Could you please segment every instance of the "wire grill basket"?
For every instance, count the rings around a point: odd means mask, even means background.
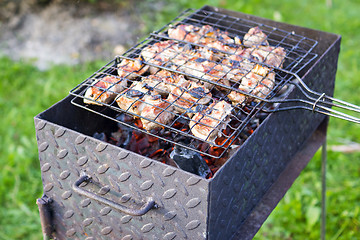
[[[229,148],[242,143],[238,139],[242,132],[256,120],[257,113],[264,109],[266,103],[279,103],[278,96],[289,82],[298,80],[297,74],[318,56],[312,52],[318,41],[286,31],[259,23],[214,12],[190,9],[185,11],[168,24],[128,50],[124,55],[118,56],[69,92],[74,96],[72,103],[80,107],[111,119],[121,124],[166,141],[201,153],[211,157],[220,158]],[[124,113],[141,120],[141,124],[134,125],[123,121],[117,116]],[[264,39],[252,38],[250,30],[265,35]],[[212,147],[223,149],[220,155],[209,152]],[[114,110],[111,114],[105,113],[104,108]],[[270,59],[281,60],[274,64]],[[267,107],[267,111],[273,111]]]

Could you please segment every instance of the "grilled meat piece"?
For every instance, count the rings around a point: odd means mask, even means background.
[[[142,57],[139,57],[133,60],[123,59],[117,66],[118,70],[117,70],[119,77],[125,77],[128,79],[134,79],[140,75],[142,75],[148,70],[149,66],[144,64],[142,60],[143,60]]]
[[[193,25],[181,24],[174,27],[168,29],[168,34],[170,38],[173,38],[179,40],[186,41],[194,43],[200,42],[199,41],[201,37],[200,28]]]
[[[252,71],[245,75],[242,79],[238,89],[247,93],[263,98],[267,96],[275,86],[275,73],[271,72],[269,68],[258,65],[256,65]],[[239,103],[242,104],[248,99],[252,99],[237,91],[233,91],[227,96],[232,102],[235,105]],[[255,101],[259,101],[256,98]]]
[[[213,82],[222,84],[226,86],[230,86],[230,82],[228,80],[226,76],[230,69],[226,66],[210,60],[203,58],[194,58],[193,61],[189,61],[180,67],[180,70],[190,75],[193,75],[197,81],[196,77],[208,80]],[[214,86],[221,90],[225,88],[215,84],[204,82],[206,88],[210,89]]]
[[[141,82],[145,83],[154,88],[154,90],[163,96],[167,97],[172,90],[172,89],[176,87],[180,84],[185,80],[183,75],[181,75],[165,70],[161,70],[154,74],[155,75],[150,75],[142,78]]]
[[[210,49],[220,50],[220,51],[233,54],[234,53],[242,49],[240,40],[237,36],[233,39],[229,36],[227,32],[220,31],[219,29],[215,29],[212,27],[208,25],[204,25],[200,31],[203,35],[199,42],[200,45],[203,45]]]
[[[231,101],[233,105],[239,104],[244,105],[246,101],[249,98],[246,95],[241,93],[237,91],[231,91],[227,96]]]
[[[264,63],[277,68],[281,68],[286,54],[285,50],[281,47],[264,46],[260,46],[256,48],[250,48],[251,52],[251,58],[261,63]]]
[[[253,94],[259,97],[264,98],[272,91],[275,85],[275,74],[274,72],[270,72],[267,76],[262,78],[258,83],[253,92]],[[240,90],[241,88],[241,84],[239,88]],[[256,98],[255,101],[258,101]],[[245,82],[244,86],[246,84]]]
[[[141,52],[141,56],[143,57],[146,62],[156,65],[161,66],[166,66],[170,64],[171,64],[171,60],[176,57],[181,53],[183,52],[183,47],[182,47],[176,42],[172,40],[166,40],[168,41],[163,41],[157,42],[144,48]],[[159,70],[158,69],[158,68],[151,66],[150,67],[150,73],[154,73]],[[179,59],[182,57],[178,57]]]
[[[232,106],[223,100],[221,101],[212,103],[208,108],[201,111],[195,114],[190,122],[189,126],[193,135],[205,141],[214,142],[215,139],[221,132],[226,126],[226,125],[230,119],[230,115],[232,110]]]
[[[201,82],[188,81],[184,79],[183,81],[179,82],[179,86],[172,89],[171,93],[167,99],[167,101],[171,103],[174,107],[176,112],[183,113],[187,112],[187,115],[191,117],[193,113],[189,110],[195,107],[200,104],[203,105],[209,103],[212,98],[211,92],[206,88],[204,84],[200,83]]]
[[[229,57],[223,59],[221,63],[225,66],[230,68],[231,69],[227,74],[227,78],[232,81],[236,83],[240,81],[242,77],[254,68],[255,64],[249,60],[251,55],[251,50],[247,48],[246,48],[234,55],[230,55]]]
[[[143,107],[140,114],[142,118],[141,119],[142,124],[144,129],[148,131],[149,131],[156,128],[162,126],[156,123],[157,122],[163,124],[167,124],[174,118],[173,107],[166,101],[161,98],[161,95],[151,95],[147,97]],[[146,119],[144,118],[148,118],[155,121],[156,122],[153,122]]]
[[[83,100],[85,104],[103,105],[101,104],[104,103],[108,103],[112,101],[118,93],[122,91],[126,86],[127,84],[127,80],[125,79],[120,79],[114,76],[109,75],[95,81],[86,91],[84,95],[85,98]]]
[[[239,38],[237,36],[233,40],[226,32],[216,29],[209,25],[205,25],[201,27],[202,28],[192,25],[182,24],[169,29],[168,32],[169,37],[179,40],[185,41],[205,46],[209,49],[218,50],[225,52],[233,53],[241,49],[241,43]]]
[[[205,58],[211,60],[214,58],[214,53],[205,48],[198,47],[195,51],[190,44],[186,44],[188,45],[181,44],[172,40],[168,40],[166,41],[161,41],[154,44],[146,47],[142,50],[141,54],[146,61],[152,64],[162,66],[170,66],[174,64],[178,66],[181,66],[187,62],[197,58]],[[151,74],[155,74],[158,69],[155,67],[150,67]]]
[[[250,28],[248,32],[245,35],[243,39],[243,45],[247,47],[251,47],[260,45],[264,46],[268,46],[269,44],[267,40],[267,35],[262,32],[258,26],[256,27]]]
[[[255,62],[264,63],[272,67],[280,67],[281,69],[286,54],[284,49],[280,47],[275,48],[270,46],[260,46],[256,48],[248,48],[244,49],[237,54],[236,55],[232,55],[222,61],[222,64],[232,69],[227,73],[227,78],[235,82],[240,82],[244,75],[257,68],[264,70],[268,72],[269,69],[267,67],[259,68],[260,65]],[[264,76],[263,72],[258,74]]]
[[[139,115],[140,115],[141,112],[144,106],[144,102],[146,101],[146,97],[153,91],[153,88],[145,83],[136,81],[135,80],[130,87],[126,89],[117,96],[116,101],[119,107],[125,111]]]
[[[246,51],[250,51],[250,56],[248,56],[250,60],[254,60],[260,62],[262,62],[274,67],[281,67],[284,60],[286,54],[284,49],[281,47],[277,47],[269,46],[269,42],[266,40],[268,36],[261,31],[259,27],[254,27],[249,30],[247,34],[245,34],[243,42],[244,46],[249,47]]]

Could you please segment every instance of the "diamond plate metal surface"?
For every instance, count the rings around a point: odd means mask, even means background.
[[[309,136],[309,133],[313,133],[325,117],[325,116],[302,110],[296,110],[292,111],[280,112],[273,114],[263,122],[261,127],[256,130],[240,149],[222,168],[210,183],[210,204],[209,211],[210,215],[209,224],[209,239],[242,239],[242,237],[236,235],[237,230],[242,223],[284,169],[291,158],[299,149]],[[311,88],[332,95],[334,86],[337,62],[340,45],[340,40],[338,40],[335,45],[304,78],[304,81],[309,84]],[[299,90],[295,89],[288,98],[302,98]]]
[[[54,214],[55,235],[59,239],[176,239],[206,239],[208,196],[208,181],[174,168],[91,138],[73,131],[43,120],[35,119],[40,161],[44,190],[47,196],[53,199],[52,207]],[[153,197],[158,207],[141,216],[130,216],[76,193],[72,189],[72,185],[80,176],[83,171],[92,177],[94,183],[88,183],[83,188],[130,208],[138,208],[146,197]]]

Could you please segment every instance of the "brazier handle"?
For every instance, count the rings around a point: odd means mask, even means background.
[[[103,197],[101,197],[93,193],[83,189],[79,186],[84,182],[89,182],[91,181],[91,177],[84,175],[79,178],[72,186],[73,190],[77,193],[85,196],[92,199],[109,206],[112,208],[125,213],[129,215],[136,216],[140,216],[145,214],[151,209],[155,207],[156,207],[155,202],[152,198],[147,198],[146,202],[143,206],[138,209],[134,209],[128,208],[117,203],[107,199]]]

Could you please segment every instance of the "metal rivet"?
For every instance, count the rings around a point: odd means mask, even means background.
[[[84,157],[80,157],[77,162],[78,165],[81,166],[82,166],[88,162],[88,157],[86,156],[82,156]]]
[[[140,162],[140,166],[143,168],[145,168],[149,167],[152,163],[153,162],[147,159],[145,159]]]
[[[221,220],[219,224],[221,228],[222,227],[223,228],[227,226],[227,221],[223,219],[224,220]]]
[[[241,184],[239,183],[235,183],[233,186],[233,188],[236,193],[240,192],[241,188]]]
[[[51,165],[50,163],[46,163],[41,167],[41,171],[43,172],[47,172],[49,169],[50,171]]]
[[[194,177],[190,177],[187,181],[186,183],[190,186],[193,185],[197,184],[201,179]]]
[[[175,239],[176,235],[177,236],[175,232],[170,232],[166,234],[165,234],[163,238],[165,240],[171,240]]]
[[[68,152],[66,149],[63,149],[59,151],[57,155],[58,158],[61,159],[65,158],[67,156]]]
[[[199,205],[201,201],[199,198],[194,198],[190,200],[186,203],[187,208],[188,207],[189,208],[193,208]]]
[[[131,235],[127,235],[125,236],[120,240],[133,240],[133,237]]]
[[[120,151],[117,157],[119,160],[124,160],[122,159],[128,158],[126,157],[130,154],[128,153],[130,152]]]
[[[154,228],[154,224],[150,223],[146,224],[141,228],[141,230],[144,234],[145,233],[149,232],[150,231]]]
[[[106,227],[101,230],[101,234],[103,235],[107,235],[111,233],[113,229],[112,228],[111,226],[108,226]]]
[[[48,148],[49,144],[46,142],[44,142],[40,144],[39,147],[39,151],[42,152],[46,150]]]
[[[241,161],[236,161],[235,164],[235,170],[239,170],[237,171],[241,170],[243,165],[242,166]]]
[[[36,126],[36,129],[39,130],[43,129],[46,125],[46,122],[44,121],[39,121]]]
[[[146,181],[140,185],[140,189],[144,191],[149,189],[153,186],[153,182],[150,180],[148,180]]]
[[[104,164],[100,166],[97,170],[98,173],[101,174],[105,173],[109,168],[108,164]]]
[[[121,174],[118,179],[119,179],[119,181],[123,182],[129,179],[131,175],[129,172],[125,172]]]
[[[165,199],[169,199],[173,197],[177,192],[175,189],[170,189],[166,191],[165,191],[163,195],[163,196]]]
[[[76,232],[77,231],[73,228],[69,229],[66,233],[66,236],[69,237],[73,236]]]
[[[75,139],[75,143],[79,145],[80,144],[84,142],[86,138],[85,136],[80,135]]]
[[[51,191],[53,188],[53,184],[51,183],[49,183],[44,186],[44,191],[47,192]]]
[[[104,207],[104,208],[100,210],[100,214],[104,216],[110,213],[112,209],[109,207]]]
[[[163,174],[163,176],[167,177],[173,175],[176,171],[176,169],[168,167],[168,168],[165,169],[162,174]]]
[[[230,178],[229,177],[225,175],[223,178],[223,182],[225,185],[229,185],[230,181]]]
[[[81,207],[85,208],[86,207],[91,203],[91,200],[88,198],[85,199],[80,202]]]
[[[83,223],[82,223],[84,227],[86,227],[92,224],[92,223],[94,219],[92,218],[88,218],[84,219]]]
[[[121,202],[124,203],[125,203],[131,199],[131,195],[129,194],[126,194],[122,195],[122,197],[120,199]]]
[[[73,210],[69,210],[64,213],[64,218],[67,219],[71,218],[74,214],[74,211]]]
[[[69,177],[70,173],[70,171],[68,170],[64,170],[66,171],[61,172],[60,177],[63,181],[64,180]]]
[[[123,225],[124,224],[128,223],[132,218],[132,216],[128,215],[125,216],[120,219],[120,221]]]
[[[96,146],[96,151],[101,152],[106,149],[107,145],[108,144],[100,143]]]
[[[55,134],[53,134],[57,137],[60,137],[64,135],[66,131],[64,128],[58,128],[60,129],[56,130]]]
[[[200,221],[198,220],[194,220],[190,222],[185,226],[186,229],[191,230],[195,229],[196,228],[200,225]]]
[[[101,188],[100,189],[98,192],[99,194],[103,195],[107,194],[110,190],[109,186],[105,186]]]
[[[168,221],[172,219],[177,215],[175,211],[170,211],[166,213],[165,213],[163,217],[164,219],[164,221]]]
[[[234,213],[238,213],[239,211],[239,206],[238,205],[234,205],[232,206],[232,210]]]
[[[71,197],[72,193],[71,191],[66,191],[60,196],[65,200]]]

